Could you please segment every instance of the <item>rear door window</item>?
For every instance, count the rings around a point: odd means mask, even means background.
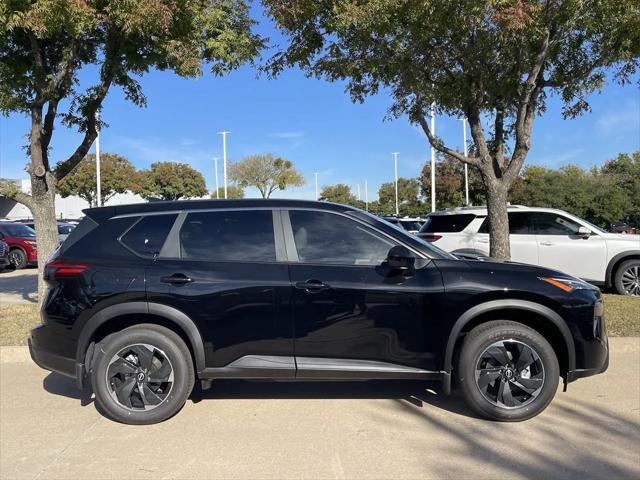
[[[180,235],[181,253],[182,259],[206,261],[271,262],[276,261],[276,251],[273,224],[273,214],[271,210],[239,211],[224,211],[196,212],[188,214],[181,228]]]
[[[508,212],[509,224],[509,233],[513,235],[520,235],[533,234],[532,214],[527,212]],[[480,233],[489,234],[489,218],[486,217],[478,232]]]
[[[144,216],[123,235],[120,240],[125,246],[139,255],[144,256],[153,256],[159,253],[177,217],[177,214],[165,214],[161,215],[154,215]]]
[[[457,214],[455,215],[435,215],[427,217],[427,220],[420,230],[420,233],[447,233],[460,232],[466,228],[476,216],[472,214]]]

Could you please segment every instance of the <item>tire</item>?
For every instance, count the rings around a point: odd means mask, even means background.
[[[457,378],[462,389],[466,403],[478,414],[489,419],[508,422],[521,421],[534,417],[544,410],[552,400],[557,390],[559,379],[559,369],[558,360],[552,347],[546,339],[536,331],[520,323],[500,320],[488,322],[480,325],[467,334],[463,343],[458,363]]]
[[[9,260],[12,267],[17,270],[20,269],[24,269],[27,265],[28,261],[25,252],[18,248],[15,248],[9,252]]]
[[[614,285],[617,293],[621,295],[640,296],[640,259],[631,259],[621,263],[615,272],[614,281]]]
[[[140,324],[109,335],[96,346],[92,365],[91,380],[98,408],[105,416],[122,423],[138,425],[146,425],[161,422],[176,414],[184,405],[194,386],[194,369],[190,352],[183,340],[174,332],[164,327],[152,324]]]

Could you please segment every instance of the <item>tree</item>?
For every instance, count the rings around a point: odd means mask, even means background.
[[[191,77],[200,75],[203,61],[209,63],[214,74],[223,74],[255,56],[263,45],[263,40],[251,32],[252,24],[244,0],[224,0],[213,2],[197,0],[152,0],[141,2],[113,1],[42,0],[12,1],[0,2],[0,111],[5,115],[16,113],[27,115],[30,120],[29,141],[27,150],[30,160],[26,169],[31,179],[31,195],[26,194],[5,184],[0,193],[22,203],[31,210],[35,222],[39,257],[46,260],[59,244],[55,218],[54,203],[57,184],[85,158],[95,138],[100,124],[97,115],[112,86],[120,87],[127,99],[140,106],[146,103],[138,78],[151,69],[170,70],[182,76]],[[66,126],[76,126],[82,137],[73,151],[54,165],[49,155],[56,120],[61,118]],[[42,278],[44,262],[39,262],[39,293],[42,301],[45,285]]]
[[[244,189],[236,185],[231,184],[227,186],[227,199],[244,199],[245,195]],[[216,199],[224,199],[224,187],[219,187],[216,196],[216,191],[211,192],[211,198]]]
[[[599,175],[613,179],[612,183],[624,191],[629,200],[628,205],[621,217],[613,220],[623,220],[637,227],[640,227],[640,151],[636,151],[631,154],[621,153],[614,159],[607,161],[600,170]]]
[[[254,187],[259,190],[263,198],[269,198],[276,189],[284,190],[289,187],[295,187],[304,185],[305,181],[303,176],[295,169],[291,161],[276,157],[269,153],[269,154],[256,155],[248,156],[236,163],[232,163],[229,167],[229,178],[243,188],[250,187]]]
[[[101,157],[101,206],[117,193],[124,193],[135,189],[136,169],[126,158],[117,154],[103,153]],[[58,193],[64,198],[72,195],[76,195],[88,202],[90,206],[97,206],[96,160],[94,154],[89,154],[87,159],[81,162],[57,184]]]
[[[264,0],[268,13],[291,40],[287,48],[276,53],[269,61],[268,70],[275,76],[286,67],[297,65],[310,75],[347,81],[346,87],[354,101],[361,101],[385,88],[395,99],[389,114],[396,116],[407,115],[411,121],[419,124],[433,147],[439,151],[478,168],[485,188],[491,227],[490,251],[493,257],[506,258],[510,256],[508,232],[507,197],[509,189],[517,178],[532,144],[531,135],[536,115],[544,113],[548,96],[553,93],[563,100],[565,117],[573,117],[588,109],[586,95],[602,88],[608,75],[625,84],[636,71],[640,52],[640,20],[636,0],[565,1],[555,0],[352,0],[325,2],[310,0]],[[430,130],[427,118],[432,107],[440,114],[467,118],[476,151],[467,157],[447,146]]]
[[[173,201],[183,198],[196,198],[205,196],[208,193],[203,175],[187,164],[171,162],[157,162],[152,164],[150,169],[141,171],[138,176],[138,186],[135,191],[146,199],[166,200]]]
[[[420,185],[417,179],[400,177],[398,180],[398,193],[399,213],[402,215],[422,215],[424,212],[424,207],[419,199]],[[386,182],[379,187],[378,194],[378,203],[381,214],[395,214],[395,182]]]
[[[460,207],[465,205],[464,165],[456,159],[448,155],[441,155],[436,164],[436,205],[438,209],[456,207]],[[486,203],[481,177],[476,167],[468,167],[469,191],[469,200],[472,205],[481,205]],[[430,162],[426,162],[423,166],[419,180],[422,195],[425,199],[425,203],[430,204],[431,192],[431,167]]]
[[[334,185],[329,185],[323,186],[319,196],[319,200],[332,202],[352,206],[356,206],[358,201],[355,195],[351,191],[351,187],[346,184],[336,184]]]

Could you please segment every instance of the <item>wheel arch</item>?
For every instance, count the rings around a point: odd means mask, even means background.
[[[640,250],[629,250],[620,253],[614,256],[609,262],[607,266],[605,278],[605,283],[607,287],[613,286],[614,282],[614,275],[618,266],[623,262],[627,260],[634,259],[640,259]]]
[[[551,342],[561,364],[561,373],[565,373],[575,369],[575,343],[568,327],[560,315],[544,305],[526,300],[512,299],[502,299],[490,301],[476,305],[465,312],[455,322],[450,332],[446,347],[443,366],[444,380],[444,388],[446,393],[450,392],[451,374],[453,369],[454,357],[458,343],[465,331],[485,322],[498,319],[518,321],[535,329]],[[507,318],[502,318],[501,313],[508,314],[513,312],[528,314],[526,318],[521,319]],[[542,323],[535,324],[532,319],[541,320]]]
[[[104,308],[91,317],[83,326],[79,337],[76,354],[76,363],[85,364],[88,369],[87,361],[93,354],[91,344],[101,332],[110,331],[109,326],[119,326],[123,328],[140,323],[154,323],[168,327],[181,336],[192,354],[196,372],[201,372],[205,367],[204,345],[199,330],[193,321],[185,314],[176,308],[161,304],[142,302],[128,302]]]

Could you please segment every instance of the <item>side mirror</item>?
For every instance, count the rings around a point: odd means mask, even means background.
[[[387,256],[387,265],[393,270],[402,272],[406,272],[414,269],[415,262],[415,258],[411,252],[406,247],[398,245],[391,248]]]
[[[589,238],[591,234],[591,230],[584,226],[580,226],[578,230],[578,235],[585,239]]]

